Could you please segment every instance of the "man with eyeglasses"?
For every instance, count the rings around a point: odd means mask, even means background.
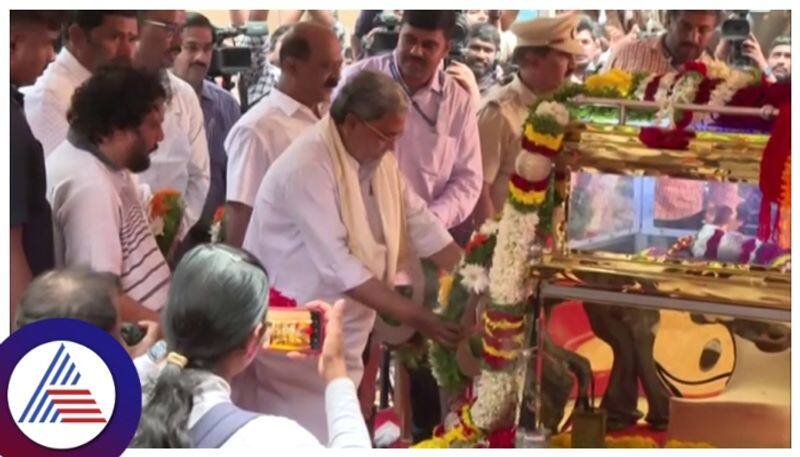
[[[33,133],[41,143],[46,156],[65,139],[69,128],[66,116],[74,90],[88,79],[97,68],[108,63],[130,63],[138,37],[138,26],[135,11],[111,10],[77,10],[73,12],[66,31],[66,43],[54,61],[36,81],[34,85],[22,90],[25,95],[25,113]]]
[[[452,347],[461,339],[458,325],[446,322],[427,308],[413,305],[410,300],[393,290],[395,273],[402,266],[410,247],[419,255],[430,258],[438,267],[449,270],[459,261],[461,251],[425,203],[407,185],[394,156],[387,153],[404,134],[408,105],[402,89],[389,76],[365,70],[339,90],[328,114],[297,138],[271,166],[256,194],[253,215],[242,246],[257,257],[271,274],[271,287],[302,304],[314,299],[346,300],[342,322],[348,375],[357,386],[363,374],[362,354],[377,314],[390,317],[419,331],[428,337]],[[309,430],[322,442],[328,442],[328,427],[323,413],[325,385],[314,373],[319,359],[291,360],[285,354],[262,351],[251,366],[233,382],[233,400],[242,408],[292,418]]]
[[[228,158],[226,202],[226,243],[237,247],[241,247],[254,207],[256,193],[270,166],[296,138],[316,123],[326,113],[332,90],[339,83],[340,70],[343,60],[338,39],[329,26],[309,21],[295,24],[283,39],[280,49],[281,76],[277,84],[268,95],[247,111],[231,130],[224,143]]]
[[[187,17],[183,10],[151,10],[139,12],[140,42],[133,58],[134,66],[152,71],[160,72],[170,98],[166,106],[163,125],[164,139],[151,156],[151,168],[137,175],[140,183],[146,184],[151,192],[167,189],[175,189],[181,192],[185,205],[184,213],[177,239],[182,240],[191,228],[200,219],[210,186],[210,160],[204,125],[203,110],[193,87],[166,69],[172,67],[181,50],[182,30]]]
[[[224,147],[225,137],[241,115],[240,107],[232,95],[213,81],[206,79],[212,59],[215,40],[215,30],[208,18],[198,13],[188,13],[186,23],[183,29],[182,49],[176,58],[172,69],[173,73],[191,85],[199,98],[203,114],[204,124],[210,157],[210,168],[211,178],[210,187],[200,219],[191,230],[188,243],[182,247],[188,251],[193,245],[210,241],[209,229],[216,209],[225,202],[227,158]]]

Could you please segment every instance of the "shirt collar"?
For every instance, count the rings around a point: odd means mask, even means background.
[[[82,81],[89,79],[91,76],[91,72],[83,66],[73,54],[72,55],[65,45],[60,52],[57,59],[61,61],[67,70],[78,79]]]
[[[443,93],[444,87],[444,81],[445,75],[443,71],[444,69],[444,61],[439,63],[436,71],[430,81],[419,90],[430,90],[440,95]],[[385,59],[389,60],[389,65],[395,64],[398,74],[402,79],[398,63],[397,49],[394,52],[386,54]],[[404,80],[401,84],[405,85]]]
[[[515,74],[513,79],[511,83],[512,88],[518,95],[520,99],[524,106],[529,106],[534,103],[536,99],[536,95],[520,80],[519,74]]]
[[[277,87],[273,87],[269,96],[276,105],[289,117],[293,116],[297,111],[303,111],[307,114],[317,119],[317,117],[311,109],[281,91]]]
[[[112,170],[117,171],[122,170],[117,166],[103,153],[99,149],[91,140],[84,135],[74,130],[70,129],[67,134],[67,140],[75,147],[79,149],[84,150],[90,153]]]

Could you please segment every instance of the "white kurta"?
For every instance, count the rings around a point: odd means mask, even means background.
[[[203,112],[197,95],[189,84],[167,71],[170,90],[170,99],[165,107],[165,113],[163,125],[164,139],[158,144],[158,148],[150,155],[151,167],[138,175],[139,182],[149,185],[152,192],[170,188],[180,191],[184,199],[185,205],[184,216],[179,235],[182,238],[201,216],[210,185],[210,159],[204,125]]]
[[[376,315],[372,309],[347,298],[345,292],[362,284],[374,276],[350,251],[347,244],[347,233],[339,212],[339,197],[327,145],[315,127],[302,135],[287,149],[269,169],[257,193],[253,215],[244,240],[244,248],[253,253],[263,264],[269,273],[271,286],[302,304],[317,298],[331,302],[342,298],[347,299],[343,317],[344,345],[349,376],[357,386],[363,373],[362,355]],[[234,401],[242,407],[260,412],[292,418],[310,431],[322,442],[328,442],[328,433],[324,415],[324,383],[317,374],[317,358],[301,361],[293,361],[280,354],[263,352],[250,368],[233,383]],[[444,248],[452,239],[438,220],[427,208],[426,203],[402,182],[408,240],[419,255],[426,257]],[[364,166],[359,168],[359,180],[373,235],[380,245],[384,242],[376,200],[370,193],[370,183],[374,167]]]

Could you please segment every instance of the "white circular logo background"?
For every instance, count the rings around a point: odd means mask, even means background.
[[[71,449],[84,445],[99,435],[107,425],[113,411],[116,399],[114,380],[105,362],[92,350],[80,344],[70,341],[52,341],[38,346],[27,353],[16,365],[9,380],[8,393],[8,404],[15,424],[31,440],[43,446],[53,449]]]

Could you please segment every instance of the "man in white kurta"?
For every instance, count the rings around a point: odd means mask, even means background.
[[[347,301],[343,317],[344,342],[349,375],[357,386],[363,373],[362,355],[376,315],[376,304],[366,305],[353,300],[350,292],[375,278],[390,283],[383,273],[396,270],[397,255],[392,265],[391,245],[386,225],[387,212],[379,207],[381,194],[374,177],[386,169],[383,162],[391,160],[391,169],[400,189],[396,197],[401,217],[397,221],[405,233],[404,238],[421,257],[429,257],[455,246],[450,236],[422,199],[406,186],[392,154],[385,154],[376,162],[361,164],[350,154],[340,154],[338,162],[331,143],[343,143],[330,116],[326,116],[309,131],[300,136],[269,169],[256,197],[253,215],[244,240],[244,247],[255,255],[267,269],[272,288],[300,303],[320,298],[331,303],[341,298]],[[266,413],[290,417],[308,429],[324,442],[328,440],[323,408],[324,384],[315,374],[317,358],[302,361],[290,360],[282,354],[263,352],[246,372],[234,381],[234,399],[241,407]],[[355,199],[363,200],[364,215],[376,247],[367,261],[361,260],[350,246],[352,231],[346,225],[347,216],[341,205],[361,205]],[[348,184],[350,192],[342,191],[341,169],[352,170],[352,179]],[[431,313],[423,308],[415,308],[414,313]],[[391,84],[389,78],[371,73]],[[343,195],[350,195],[349,201],[342,202]]]
[[[148,185],[152,192],[167,189],[175,189],[181,192],[185,204],[184,215],[178,236],[182,239],[201,216],[210,185],[210,159],[204,125],[204,118],[199,99],[192,86],[166,70],[172,66],[176,55],[180,52],[182,40],[181,28],[185,22],[185,12],[181,10],[152,10],[142,13],[139,29],[140,41],[133,59],[134,66],[164,73],[164,85],[169,89],[170,99],[167,104],[163,123],[164,139],[151,156],[151,167],[145,172],[137,175],[139,182]]]

